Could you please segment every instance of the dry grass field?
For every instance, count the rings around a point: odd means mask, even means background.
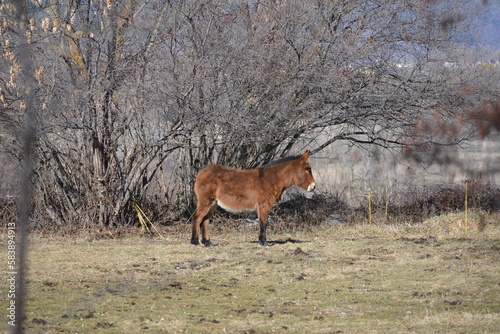
[[[27,308],[25,324],[26,333],[229,333],[496,333],[500,325],[500,220],[498,215],[468,222],[466,231],[461,213],[436,217],[421,224],[375,225],[357,224],[297,229],[293,231],[272,228],[269,235],[270,247],[261,247],[256,241],[257,227],[245,221],[227,221],[213,227],[212,240],[217,246],[210,248],[189,245],[189,225],[181,223],[161,228],[167,239],[143,236],[138,232],[121,235],[108,233],[65,236],[32,234],[29,251]],[[0,309],[6,310],[7,296],[3,291],[0,297]],[[7,320],[2,316],[0,331],[8,331]],[[6,235],[1,234],[0,249],[6,249]]]

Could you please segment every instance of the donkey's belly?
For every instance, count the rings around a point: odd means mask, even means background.
[[[256,210],[256,205],[253,206],[245,205],[245,203],[237,203],[239,204],[232,203],[233,205],[228,204],[221,201],[222,200],[217,199],[217,204],[226,211],[227,211],[231,213],[244,213],[251,212]]]

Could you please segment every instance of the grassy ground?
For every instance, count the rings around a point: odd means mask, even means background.
[[[212,240],[217,247],[208,248],[189,245],[189,225],[182,224],[162,229],[168,239],[143,237],[137,234],[98,240],[92,235],[72,237],[33,235],[30,243],[27,307],[25,324],[27,333],[141,333],[147,330],[151,332],[194,333],[497,333],[500,326],[500,227],[497,218],[487,222],[471,223],[467,232],[458,216],[444,216],[416,225],[361,225],[320,227],[304,230],[271,232],[267,238],[272,241],[270,247],[261,247],[256,243],[257,227],[244,222],[213,231]],[[0,294],[0,309],[5,310],[7,305],[7,293]],[[8,330],[7,320],[2,316],[0,331]],[[1,235],[0,249],[6,250],[6,235]]]

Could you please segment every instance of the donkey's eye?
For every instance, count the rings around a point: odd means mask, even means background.
[[[313,172],[312,171],[311,167],[306,167],[305,170],[309,173]]]

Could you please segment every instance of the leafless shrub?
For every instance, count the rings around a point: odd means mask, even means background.
[[[325,194],[316,194],[310,198],[301,195],[297,195],[290,199],[279,204],[272,212],[273,216],[278,217],[282,220],[285,226],[302,227],[318,226],[322,220],[332,214],[344,214],[349,212],[350,208],[338,197]]]
[[[422,221],[433,216],[456,211],[464,211],[465,207],[465,184],[452,184],[440,183],[424,187],[416,187],[412,193],[414,195],[408,197],[398,205],[391,205],[389,211],[392,217],[403,215],[413,216],[416,221]],[[467,201],[469,210],[479,210],[487,212],[498,211],[500,208],[498,199],[500,198],[500,188],[484,181],[476,180],[468,182],[467,190]]]
[[[480,180],[473,180],[468,183],[467,191],[468,203],[468,207],[475,209],[480,209],[486,212],[499,211],[500,209],[500,188],[488,182]]]
[[[0,197],[0,221],[5,222],[9,222],[13,220],[16,215],[16,212],[18,208],[18,199],[14,197]]]
[[[373,222],[378,224],[391,223],[415,223],[422,222],[434,216],[454,212],[463,212],[465,208],[465,184],[439,183],[435,184],[415,184],[409,185],[392,194],[386,213],[386,197],[381,194],[370,197]],[[344,221],[349,224],[368,223],[368,196],[362,197],[362,205],[349,205],[342,200],[342,196],[337,196],[330,194],[320,194],[309,198],[302,196],[296,196],[278,205],[272,212],[279,221],[278,228],[287,229],[317,226],[326,218],[333,214],[341,216]],[[467,183],[467,202],[469,211],[492,212],[500,210],[500,188],[489,183],[479,180],[472,180]]]
[[[497,99],[497,72],[464,65],[461,44],[474,40],[473,27],[478,10],[475,5],[440,1],[409,1],[393,0],[376,3],[363,1],[205,1],[85,1],[55,0],[47,7],[44,2],[31,2],[27,14],[29,44],[36,66],[30,75],[36,82],[35,149],[37,162],[33,174],[35,207],[48,223],[61,228],[73,224],[87,228],[130,225],[136,220],[129,202],[131,194],[141,203],[157,184],[156,178],[169,174],[169,189],[159,188],[179,211],[188,210],[192,202],[192,185],[199,169],[209,164],[219,163],[242,168],[253,167],[307,147],[317,153],[338,141],[396,151],[406,144],[416,151],[439,157],[442,149],[471,139],[469,131],[460,131],[443,141],[426,131],[412,133],[418,120],[431,120],[433,110],[440,110],[438,117],[444,125],[451,119],[460,119],[480,101]],[[0,150],[19,161],[21,149],[19,135],[27,97],[17,66],[22,38],[13,32],[8,1],[2,5],[0,33],[2,51],[0,73]],[[164,196],[157,205],[165,205]],[[445,61],[455,66],[445,67]]]

